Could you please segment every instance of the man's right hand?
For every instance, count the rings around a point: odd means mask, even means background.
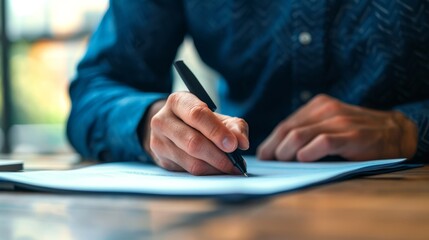
[[[231,174],[241,174],[239,170],[233,166],[224,152],[231,152],[238,148],[245,150],[249,148],[248,131],[248,125],[243,119],[227,116],[215,113],[210,110],[205,103],[200,100],[194,95],[188,92],[177,92],[170,95],[167,100],[159,101],[153,104],[147,112],[145,127],[143,134],[143,145],[146,151],[150,154],[157,165],[168,170],[175,171],[186,171],[194,175]]]

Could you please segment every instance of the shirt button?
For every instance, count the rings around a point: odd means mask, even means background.
[[[302,45],[307,45],[311,43],[312,39],[312,37],[310,33],[306,32],[301,32],[298,37],[299,41]]]
[[[304,102],[308,101],[312,96],[311,92],[309,91],[303,90],[305,91],[301,91],[300,94],[300,99]]]

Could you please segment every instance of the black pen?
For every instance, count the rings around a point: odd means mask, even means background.
[[[202,86],[198,80],[188,67],[187,67],[183,61],[175,61],[174,66],[190,92],[196,96],[202,101],[206,103],[210,109],[214,112],[217,108],[215,104]],[[248,176],[246,172],[246,166],[243,157],[239,154],[237,150],[233,151],[235,152],[229,153],[225,152],[232,164],[239,169],[242,174],[247,177]]]

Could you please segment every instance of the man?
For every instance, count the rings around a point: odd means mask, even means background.
[[[129,1],[111,0],[109,8],[89,44],[87,53],[79,65],[76,79],[71,83],[70,92],[73,105],[68,124],[68,136],[73,145],[84,157],[95,158],[105,161],[123,161],[130,160],[153,161],[161,167],[174,171],[187,171],[195,175],[216,174],[238,174],[223,152],[230,152],[238,148],[257,155],[259,159],[313,161],[330,156],[339,156],[349,160],[364,160],[403,157],[411,159],[426,159],[429,152],[429,1],[374,1],[228,0],[209,1],[189,0],[163,0]],[[213,113],[193,95],[186,92],[172,93],[171,68],[177,49],[186,35],[192,37],[202,60],[223,76],[219,89],[222,113]]]

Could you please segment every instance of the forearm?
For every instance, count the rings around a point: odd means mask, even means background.
[[[92,84],[84,85],[79,80],[72,83],[70,93],[73,105],[70,115],[67,128],[67,132],[70,142],[83,157],[97,159],[105,161],[145,160],[147,156],[137,136],[137,128],[140,121],[148,107],[155,101],[162,98],[166,98],[164,94],[156,93],[147,93],[139,92],[129,87],[123,86],[117,83],[103,79],[94,79]],[[86,87],[86,91],[82,94],[82,87]]]
[[[143,160],[147,157],[137,134],[138,126],[148,107],[154,102],[165,97],[171,90],[171,65],[177,50],[183,39],[185,27],[180,1],[169,1],[149,0],[147,1],[132,1],[125,3],[121,1],[111,1],[110,6],[97,29],[91,37],[86,54],[78,66],[77,75],[70,87],[70,95],[72,102],[72,107],[67,128],[67,133],[71,143],[79,153],[85,157],[98,159],[106,161]],[[162,27],[156,23],[163,23]]]
[[[163,99],[155,102],[151,105],[150,105],[140,123],[137,132],[139,139],[143,146],[145,151],[148,155],[148,157],[152,157],[152,153],[150,147],[151,122],[152,117],[165,105],[165,99]]]

